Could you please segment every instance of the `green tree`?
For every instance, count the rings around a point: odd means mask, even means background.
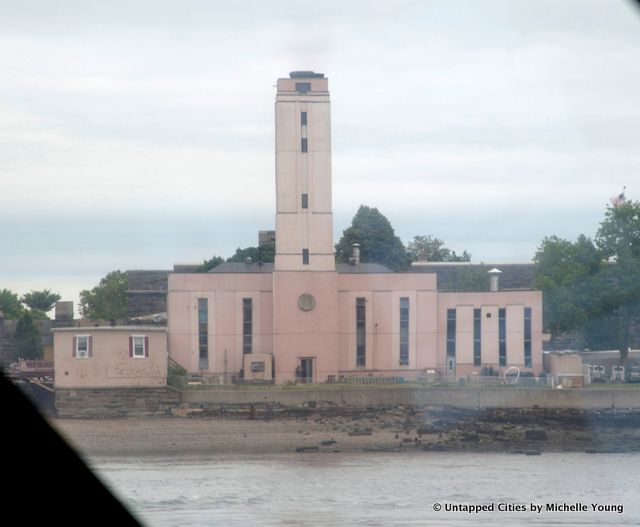
[[[640,327],[640,202],[628,201],[615,207],[608,207],[596,236],[596,243],[602,254],[610,260],[600,274],[598,286],[602,291],[600,299],[599,312],[610,315],[615,337],[615,344],[620,353],[621,364],[626,364],[630,344],[638,345],[632,341],[634,337],[633,330],[634,325]]]
[[[128,278],[126,272],[116,271],[112,271],[102,278],[97,286],[90,290],[82,290],[80,293],[80,300],[79,311],[82,316],[93,320],[102,319],[112,320],[113,319],[126,319],[128,314],[126,290],[127,292]]]
[[[50,290],[46,289],[41,291],[32,291],[22,296],[21,302],[29,307],[34,318],[38,318],[40,319],[47,318],[47,314],[54,306],[56,302],[60,300],[61,296],[56,293],[52,293]]]
[[[620,363],[626,363],[629,347],[637,344],[640,327],[640,202],[629,202],[615,207],[608,207],[594,242],[582,234],[575,243],[555,237],[545,238],[535,257],[536,268],[534,278],[536,287],[543,289],[544,315],[544,326],[554,334],[569,330],[576,330],[581,336],[585,346],[594,349],[616,348],[620,351]]]
[[[198,270],[198,272],[207,272],[217,266],[224,262],[223,258],[219,256],[213,256],[211,259],[205,260]]]
[[[431,235],[426,236],[414,236],[413,241],[409,242],[407,246],[407,253],[412,261],[417,261],[424,260],[432,262],[466,262],[471,260],[471,254],[464,250],[460,256],[456,252],[448,248],[444,245],[444,241]]]
[[[607,207],[604,220],[601,224],[596,236],[596,243],[604,255],[617,260],[626,259],[640,259],[640,202],[629,201],[615,207]]]
[[[543,291],[544,327],[554,334],[581,326],[595,311],[594,285],[593,278],[601,269],[601,254],[590,239],[581,234],[575,243],[552,235],[544,239],[534,258],[535,267],[534,276],[534,286]]]
[[[0,289],[0,311],[2,314],[0,318],[13,319],[17,319],[23,311],[23,308],[18,298],[18,295],[7,289]]]
[[[42,358],[42,346],[40,334],[29,311],[24,311],[20,316],[17,323],[15,332],[16,352],[16,358],[20,358],[32,360]]]
[[[253,262],[272,263],[275,259],[275,242],[269,242],[257,247],[248,247],[243,249],[239,248],[236,250],[235,254],[227,259],[228,262],[245,262],[247,258],[251,258]]]
[[[400,239],[396,235],[388,219],[375,208],[361,205],[353,219],[351,226],[344,230],[342,237],[335,247],[337,261],[347,263],[352,255],[352,246],[355,242],[360,244],[360,258],[363,263],[379,263],[397,271],[406,269],[410,262],[409,257]]]

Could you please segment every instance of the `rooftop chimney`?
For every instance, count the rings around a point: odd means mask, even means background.
[[[493,292],[498,292],[499,290],[499,276],[503,272],[496,268],[492,268],[488,273],[490,277],[490,291]]]
[[[58,301],[55,305],[55,320],[59,321],[64,320],[73,320],[73,301]]]

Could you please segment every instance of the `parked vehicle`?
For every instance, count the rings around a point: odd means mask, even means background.
[[[628,382],[639,383],[640,383],[640,365],[633,365],[635,366],[630,366],[628,370]]]
[[[624,366],[614,365],[613,367],[612,365],[611,376],[610,381],[613,383],[620,383],[624,382],[625,376],[625,370]]]

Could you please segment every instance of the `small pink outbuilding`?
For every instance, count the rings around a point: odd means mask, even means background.
[[[71,327],[54,329],[54,348],[55,388],[147,387],[166,386],[168,361],[166,329],[148,326],[100,326],[98,327]]]

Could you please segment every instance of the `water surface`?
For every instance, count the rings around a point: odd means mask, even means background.
[[[346,525],[396,526],[440,525],[445,526],[486,525],[640,525],[640,454],[611,454],[553,453],[536,456],[479,453],[309,453],[266,456],[247,456],[155,458],[98,458],[92,463],[99,475],[145,525],[156,526],[259,526],[323,526]],[[512,510],[474,513],[445,511],[449,506],[490,504]],[[546,505],[556,503],[589,508],[585,511],[554,512],[546,510]],[[623,507],[623,512],[593,511],[592,504]],[[531,511],[531,503],[544,506],[541,513]]]

